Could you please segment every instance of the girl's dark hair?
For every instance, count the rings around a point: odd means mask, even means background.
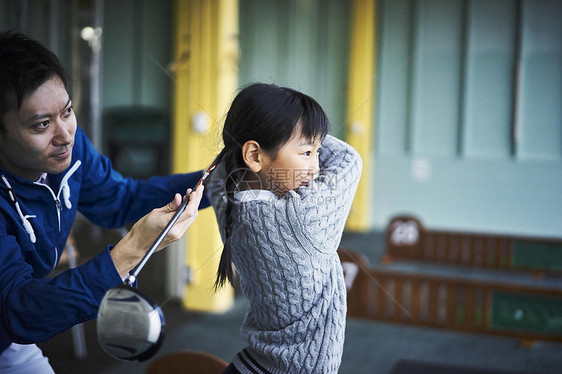
[[[227,203],[224,224],[225,242],[219,265],[215,285],[215,289],[222,287],[227,280],[233,285],[234,277],[230,244],[232,219],[232,210],[234,202],[234,193],[247,168],[244,162],[241,149],[243,144],[250,140],[256,141],[264,151],[275,157],[282,146],[289,141],[297,127],[303,137],[314,140],[318,139],[323,140],[329,129],[329,120],[320,105],[311,97],[295,90],[270,84],[257,83],[244,87],[234,99],[226,118],[223,131],[224,148],[221,153],[222,159],[226,169],[225,190],[227,197]]]

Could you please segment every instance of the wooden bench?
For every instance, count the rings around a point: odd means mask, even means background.
[[[509,269],[537,269],[558,270],[558,267],[520,265],[515,259],[521,241],[524,249],[530,243],[546,244],[550,250],[555,241],[445,232],[427,231],[415,218],[402,216],[392,220],[387,231],[387,250],[392,260],[390,265],[369,265],[365,256],[347,248],[340,248],[339,252],[348,290],[348,316],[372,320],[455,330],[517,337],[527,344],[539,339],[562,342],[562,278],[550,275],[539,278],[528,272],[514,272]],[[399,259],[411,262],[406,266],[399,266]],[[438,262],[440,268],[448,271],[434,271]]]
[[[417,218],[410,216],[398,216],[391,220],[386,231],[386,253],[383,259],[383,263],[388,263],[399,260],[423,261],[454,265],[472,266],[486,268],[521,270],[530,270],[540,274],[544,272],[562,273],[562,239],[548,239],[479,233],[431,230],[425,227]]]

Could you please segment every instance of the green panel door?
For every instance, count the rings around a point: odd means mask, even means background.
[[[319,101],[332,122],[332,134],[343,138],[343,126],[345,122],[346,104],[347,67],[348,63],[350,2],[335,0],[290,0],[286,1],[266,0],[240,0],[240,42],[241,54],[239,82],[240,86],[256,81],[287,86],[305,92]]]
[[[562,0],[533,1],[529,0],[417,0],[407,1],[379,0],[380,40],[377,91],[376,150],[372,212],[375,227],[383,228],[392,216],[401,213],[414,214],[430,227],[560,238],[562,222],[562,85]]]

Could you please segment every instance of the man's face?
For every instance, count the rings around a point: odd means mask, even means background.
[[[4,115],[5,132],[0,132],[0,164],[7,170],[16,175],[34,181],[38,179],[42,173],[58,174],[67,169],[70,165],[76,130],[76,120],[69,94],[58,76],[54,76],[39,87],[35,92],[25,97],[20,109],[12,109]]]

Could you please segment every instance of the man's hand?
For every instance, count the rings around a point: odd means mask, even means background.
[[[138,264],[182,204],[182,198],[180,194],[175,194],[174,200],[162,207],[153,210],[135,223],[127,235],[112,249],[110,253],[115,266],[121,277],[124,277],[132,268]],[[203,195],[203,185],[201,185],[191,194],[189,203],[184,211],[170,230],[159,246],[157,251],[180,239],[195,220],[198,215],[198,208]],[[191,189],[187,189],[186,196],[189,196]]]

